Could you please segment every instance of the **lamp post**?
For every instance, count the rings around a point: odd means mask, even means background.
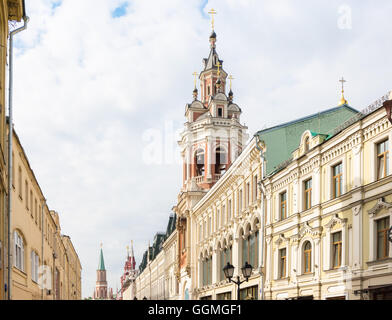
[[[237,300],[240,300],[240,285],[245,282],[248,282],[250,275],[251,277],[252,270],[252,266],[246,262],[245,263],[245,264],[241,269],[243,275],[245,279],[246,280],[240,281],[240,277],[238,274],[237,279],[237,281],[233,280],[234,268],[235,267],[228,262],[226,266],[223,269],[226,278],[231,282],[232,282],[237,285]]]

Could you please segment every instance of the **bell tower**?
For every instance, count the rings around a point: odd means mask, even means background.
[[[183,182],[176,205],[173,210],[177,216],[177,277],[181,290],[179,299],[185,299],[192,290],[191,274],[196,257],[193,257],[190,251],[191,236],[191,215],[192,209],[224,174],[230,167],[232,163],[242,152],[248,139],[247,127],[241,124],[240,119],[242,111],[234,101],[234,95],[231,87],[233,78],[223,68],[223,63],[216,50],[217,36],[214,30],[214,20],[212,20],[212,32],[209,38],[210,50],[208,58],[203,59],[203,65],[200,74],[194,72],[195,80],[193,94],[193,101],[185,105],[185,113],[186,121],[184,130],[181,135],[179,143],[183,165]],[[230,92],[226,94],[226,81],[230,79]],[[196,80],[199,79],[200,87],[200,99]],[[217,13],[212,9],[209,13],[213,15]]]
[[[202,190],[206,191],[212,187],[228,169],[233,161],[238,157],[248,139],[247,128],[239,122],[242,111],[238,105],[233,101],[234,95],[230,86],[230,92],[226,96],[226,85],[227,79],[232,80],[223,68],[223,60],[220,60],[216,49],[217,36],[214,30],[210,37],[210,52],[208,58],[203,59],[203,69],[199,76],[201,93],[200,100],[198,98],[197,79],[195,79],[195,87],[193,93],[193,101],[185,106],[185,115],[187,121],[179,142],[183,163],[183,190]],[[194,77],[199,74],[193,73]]]

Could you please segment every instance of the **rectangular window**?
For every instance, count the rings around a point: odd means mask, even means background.
[[[310,179],[304,182],[305,191],[304,189],[304,210],[307,210],[311,208],[312,202],[311,195],[312,197],[312,179]]]
[[[32,250],[31,255],[31,277],[34,282],[38,282],[39,266],[39,257],[34,250],[33,252]]]
[[[26,205],[26,209],[29,210],[29,206],[28,195],[28,183],[26,179],[25,182],[25,193]]]
[[[337,232],[332,234],[332,251],[333,267],[334,269],[339,268],[341,267],[342,251],[342,234],[341,232]]]
[[[256,286],[245,288],[240,290],[240,300],[258,300],[258,287],[256,284]]]
[[[250,201],[250,183],[247,183],[246,186],[246,209],[249,205]]]
[[[377,221],[377,259],[383,259],[388,257],[389,255],[389,249],[388,232],[390,225],[389,217],[388,217],[378,220]]]
[[[20,166],[18,169],[18,178],[19,196],[22,200],[22,170]]]
[[[31,217],[34,218],[33,205],[33,194],[31,189],[30,192],[30,209]],[[26,198],[26,202],[28,202],[27,200],[27,196]]]
[[[216,231],[218,231],[221,225],[220,224],[220,210],[217,210],[216,215]]]
[[[238,205],[239,209],[239,215],[242,211],[242,204],[243,198],[242,200],[243,196],[243,193],[241,189],[239,192],[239,207]]]
[[[280,219],[283,220],[287,218],[287,192],[284,192],[280,194]]]
[[[16,232],[14,232],[14,251],[15,257],[14,259],[15,263],[15,267],[22,271],[24,271],[24,245],[22,237]]]
[[[287,257],[286,252],[286,248],[284,248],[279,250],[279,276],[281,279],[286,277],[286,261]]]
[[[258,187],[257,182],[258,184],[257,178],[257,174],[255,177],[254,175],[253,190],[253,201],[256,201],[257,199],[257,192],[258,188],[257,190]]]
[[[228,223],[231,219],[232,209],[232,202],[233,201],[229,200],[228,205],[228,213],[227,217]]]
[[[37,199],[35,199],[35,205],[34,209],[35,213],[35,223],[38,224],[38,210]]]
[[[342,163],[340,163],[332,168],[333,174],[333,179],[332,183],[333,187],[333,198],[337,198],[337,197],[341,196],[342,192],[343,182],[343,167]]]
[[[377,179],[381,179],[385,177],[389,174],[389,150],[388,145],[389,141],[387,140],[383,142],[378,144],[377,145]]]
[[[222,108],[218,108],[218,117],[223,117],[223,109]]]

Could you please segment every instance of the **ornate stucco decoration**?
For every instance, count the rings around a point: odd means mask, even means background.
[[[292,241],[297,242],[301,240],[305,234],[308,234],[312,236],[320,236],[321,234],[322,227],[313,228],[309,226],[308,222],[304,222],[298,234],[291,237]]]
[[[328,229],[332,229],[336,224],[342,224],[340,225],[345,226],[347,222],[347,219],[343,219],[339,218],[338,214],[337,214],[331,218],[331,220],[324,226]]]
[[[283,243],[285,243],[289,242],[290,239],[289,238],[285,238],[284,235],[285,234],[280,234],[278,238],[275,242],[276,245],[279,246]]]
[[[379,198],[375,206],[369,210],[368,211],[369,216],[371,217],[375,215],[379,211],[382,209],[391,209],[392,207],[392,203],[386,202],[385,202],[384,198]]]

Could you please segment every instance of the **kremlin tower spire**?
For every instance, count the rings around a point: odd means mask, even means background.
[[[129,284],[133,286],[132,290],[132,294],[134,295],[136,294],[134,281],[137,277],[138,273],[136,269],[136,261],[134,256],[133,241],[131,241],[131,246],[129,251],[129,247],[127,247],[127,258],[124,267],[124,272],[120,279],[121,283],[121,286],[120,299],[122,299],[124,291],[128,288]]]
[[[106,276],[106,272],[103,253],[102,244],[101,245],[100,254],[99,258],[99,262],[97,272],[97,276],[96,287],[94,295],[94,299],[106,299],[108,298],[107,285]]]

